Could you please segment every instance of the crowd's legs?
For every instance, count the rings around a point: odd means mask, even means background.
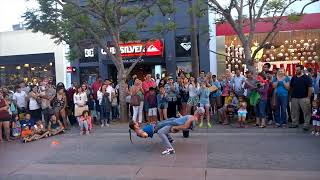
[[[310,99],[308,98],[292,98],[292,107],[291,111],[292,121],[293,126],[298,127],[299,123],[299,117],[300,113],[299,109],[301,108],[303,113],[304,121],[304,127],[307,128],[309,127],[311,116],[311,110],[310,112],[311,106]]]

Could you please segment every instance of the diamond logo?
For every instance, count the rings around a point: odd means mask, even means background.
[[[85,49],[84,52],[85,50],[85,55],[83,55],[87,58],[88,57],[94,57],[94,48],[90,48],[92,49]]]
[[[191,49],[191,42],[187,42],[189,43],[181,43],[180,45],[187,51]]]
[[[160,50],[156,47],[153,45],[151,45],[147,48],[147,52],[159,52]]]

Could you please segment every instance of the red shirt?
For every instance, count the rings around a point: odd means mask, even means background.
[[[0,119],[9,120],[10,116],[9,111],[7,110],[0,110]],[[6,103],[4,99],[0,99],[0,108],[7,106],[6,105]]]
[[[92,85],[93,95],[96,100],[97,98],[97,93],[101,86],[102,86],[102,82],[95,81]]]

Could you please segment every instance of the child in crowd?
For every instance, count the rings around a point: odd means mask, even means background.
[[[219,121],[221,124],[223,119],[223,125],[228,125],[231,119],[232,116],[233,118],[233,115],[237,106],[238,106],[238,100],[233,91],[230,91],[229,95],[225,97],[225,102],[223,107],[218,110]]]
[[[90,93],[89,97],[88,106],[90,113],[90,114],[92,118],[93,122],[97,121],[97,109],[96,102],[92,93],[91,95]]]
[[[320,109],[318,103],[319,102],[315,100],[313,101],[312,102],[312,115],[311,120],[312,118],[313,128],[312,135],[314,135],[319,136],[320,134]]]
[[[61,122],[58,120],[57,119],[55,115],[51,115],[50,120],[48,125],[48,129],[50,136],[56,135],[64,132],[64,128]]]
[[[159,89],[159,94],[157,96],[157,101],[159,113],[160,121],[165,120],[163,119],[167,119],[167,115],[168,101],[166,92],[164,86],[160,86]]]
[[[92,127],[92,118],[89,114],[89,111],[85,111],[87,110],[83,111],[82,116],[80,118],[79,123],[80,131],[80,135],[83,135],[84,133],[84,129],[87,136],[88,134],[89,136],[89,131],[91,131]]]
[[[34,137],[35,135],[34,139],[37,140],[42,138],[50,136],[49,135],[49,131],[47,131],[42,121],[37,121],[37,122],[34,126]]]
[[[201,83],[201,87],[199,91],[200,98],[199,103],[200,103],[200,107],[203,107],[205,109],[207,124],[208,128],[211,128],[212,126],[210,122],[210,113],[209,111],[210,107],[210,103],[209,99],[210,91],[208,87],[206,86],[208,85],[206,81],[202,81]],[[201,118],[201,123],[200,121],[199,127],[203,127],[203,115]]]
[[[11,132],[13,137],[16,138],[20,137],[21,133],[21,125],[19,120],[19,116],[17,115],[16,115],[13,117],[12,126]]]
[[[112,110],[112,119],[118,119],[119,117],[118,101],[117,94],[116,92],[112,92],[111,108]]]
[[[32,137],[34,134],[34,133],[31,129],[27,124],[24,124],[23,123],[22,128],[21,136],[23,143],[30,142],[32,141]]]
[[[23,121],[22,119],[20,123],[22,127],[24,126],[28,126],[30,130],[35,124],[35,123],[33,119],[31,119],[31,115],[29,113],[25,113],[25,116]]]
[[[247,109],[247,103],[243,100],[241,100],[240,106],[238,110],[238,118],[239,126],[240,128],[244,128],[245,126],[244,124],[246,119]]]
[[[148,104],[149,109],[148,110],[148,119],[149,123],[156,124],[157,122],[157,97],[156,93],[155,88],[151,87],[149,89],[149,94],[146,99],[146,100]]]

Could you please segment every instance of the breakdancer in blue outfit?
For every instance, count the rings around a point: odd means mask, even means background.
[[[176,153],[171,143],[174,141],[170,135],[169,133],[175,133],[180,131],[181,130],[186,130],[191,129],[193,128],[193,124],[194,122],[199,120],[201,116],[205,113],[205,110],[201,107],[195,111],[194,115],[188,115],[177,118],[172,118],[159,122],[156,124],[150,124],[146,125],[142,128],[140,127],[138,123],[132,121],[132,122],[129,123],[130,130],[131,128],[139,137],[144,138],[153,137],[154,133],[157,133],[162,141],[162,143],[165,147],[165,150],[161,153],[164,155],[172,154]]]

